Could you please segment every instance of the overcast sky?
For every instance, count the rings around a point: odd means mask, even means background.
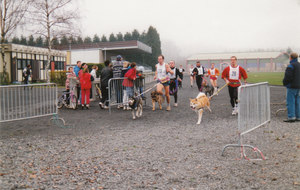
[[[179,52],[178,53],[185,56],[196,53],[211,52],[225,52],[244,51],[256,49],[285,49],[289,47],[300,52],[300,0],[104,0],[80,0],[78,2],[81,16],[82,34],[92,36],[96,33],[100,35],[104,34],[108,37],[110,33],[127,32],[137,28],[141,32],[146,29],[151,25],[157,28],[162,41],[177,46]]]

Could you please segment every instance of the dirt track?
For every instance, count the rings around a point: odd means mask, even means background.
[[[285,89],[281,87],[271,88],[271,98],[272,120],[269,126],[261,128],[245,136],[245,142],[260,148],[266,157],[267,161],[252,161],[240,160],[240,149],[236,148],[227,149],[223,158],[221,152],[224,145],[237,142],[237,117],[231,116],[231,109],[226,88],[216,97],[211,101],[213,113],[204,112],[203,119],[200,126],[196,125],[197,115],[189,107],[189,98],[197,96],[197,89],[189,86],[187,76],[184,82],[184,87],[179,93],[179,107],[174,108],[169,112],[163,110],[151,111],[149,98],[142,117],[132,121],[130,112],[113,109],[110,116],[106,110],[100,110],[96,102],[92,103],[90,110],[60,110],[59,115],[65,119],[70,128],[62,128],[49,124],[49,117],[1,124],[0,144],[1,148],[0,167],[0,189],[19,189],[23,188],[34,189],[138,189],[300,189],[300,123],[287,124],[282,122],[287,114],[281,112],[277,118],[274,114],[277,109],[285,107],[277,103],[283,102],[285,95]],[[248,156],[253,156],[252,152],[247,152]]]

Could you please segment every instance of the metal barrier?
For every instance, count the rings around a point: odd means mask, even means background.
[[[270,89],[268,83],[264,82],[265,83],[260,83],[248,85],[243,85],[239,87],[238,92],[238,98],[239,102],[238,107],[239,110],[238,115],[238,131],[239,137],[238,144],[230,144],[226,145],[223,149],[222,154],[223,155],[226,148],[231,147],[239,147],[243,150],[242,152],[242,156],[247,159],[243,147],[252,148],[256,152],[260,154],[264,160],[264,158],[260,150],[250,145],[246,145],[242,143],[242,136],[270,122],[271,113],[270,108]]]
[[[111,108],[112,106],[116,106],[123,105],[123,97],[125,88],[123,85],[123,80],[126,78],[113,78],[109,80],[108,85],[108,100],[109,112],[111,115]],[[143,91],[145,87],[145,77],[141,78],[137,78],[134,82],[134,90],[139,94],[141,94]],[[145,103],[146,105],[146,100]]]
[[[17,120],[33,118],[51,115],[58,113],[57,106],[57,85],[53,83],[49,83],[45,84],[38,84],[20,85],[16,85],[0,86],[0,122],[14,121]]]

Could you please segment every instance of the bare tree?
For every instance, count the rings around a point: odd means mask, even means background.
[[[51,59],[51,55],[53,40],[58,39],[65,35],[69,36],[74,35],[79,32],[74,25],[76,20],[79,18],[78,11],[74,10],[74,5],[72,2],[75,0],[35,0],[32,5],[33,7],[32,15],[32,19],[37,27],[37,31],[36,33],[45,37],[47,42],[48,52],[48,59],[47,64],[45,70],[46,74],[47,82],[50,82],[50,79],[48,69],[50,65]]]
[[[0,15],[1,35],[1,58],[3,65],[3,77],[5,81],[3,82],[7,83],[8,75],[6,70],[5,53],[5,48],[4,44],[10,36],[17,28],[19,26],[23,23],[26,12],[27,13],[29,5],[31,0],[0,0],[1,4],[0,5]]]

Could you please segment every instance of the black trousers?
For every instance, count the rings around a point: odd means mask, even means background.
[[[173,94],[170,95],[174,96],[174,102],[177,103],[177,97],[178,99],[177,93],[178,91],[177,80],[175,81],[176,80],[171,80],[170,83],[170,88],[169,86],[170,93],[172,90]]]
[[[199,91],[201,91],[202,83],[203,80],[202,75],[197,75],[196,78],[196,83]]]
[[[28,82],[29,76],[25,76],[24,79],[24,84],[28,84]]]
[[[234,107],[239,103],[237,103],[238,95],[238,87],[234,87],[228,86],[229,93],[230,97],[230,102],[233,108]]]
[[[104,102],[107,107],[108,105],[108,90],[107,86],[101,85],[101,89],[102,97],[101,101],[103,104]]]

